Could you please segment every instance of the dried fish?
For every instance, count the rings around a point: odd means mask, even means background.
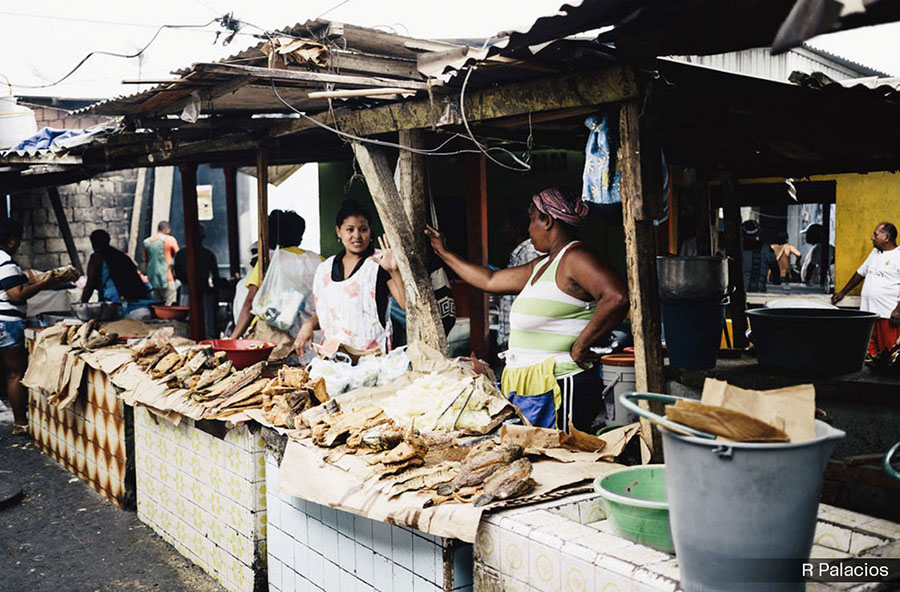
[[[194,391],[200,391],[206,388],[214,385],[228,376],[233,371],[233,366],[230,361],[226,361],[213,369],[204,371],[200,376],[200,378],[193,388]]]
[[[387,493],[390,498],[395,497],[407,491],[413,491],[430,490],[439,485],[450,481],[458,475],[459,463],[443,463],[435,466],[427,466],[407,471],[400,478],[393,482]]]
[[[529,491],[534,487],[535,483],[531,477],[532,471],[532,464],[527,458],[521,458],[497,470],[484,481],[483,493],[474,499],[474,507],[480,507],[497,500],[502,500],[517,496]]]
[[[172,352],[160,360],[151,370],[151,376],[154,378],[160,378],[178,369],[182,365],[183,361],[182,357],[176,352]]]
[[[452,482],[438,486],[437,492],[442,495],[448,495],[464,487],[479,485],[498,469],[520,458],[523,453],[523,448],[517,444],[502,444],[498,446],[491,441],[486,441],[475,446],[462,462],[459,474]]]
[[[107,334],[99,332],[95,332],[91,335],[90,335],[84,344],[85,349],[90,350],[94,350],[114,344],[118,341],[118,335],[114,333]]]

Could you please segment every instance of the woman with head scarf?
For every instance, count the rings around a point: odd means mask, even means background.
[[[501,384],[503,392],[517,404],[535,425],[565,429],[571,421],[577,429],[587,430],[603,406],[601,381],[595,372],[585,372],[599,357],[589,349],[624,319],[628,309],[627,288],[615,272],[575,238],[576,229],[588,213],[588,206],[572,192],[557,188],[549,188],[533,196],[529,211],[529,234],[536,250],[547,254],[523,265],[494,271],[467,261],[447,250],[443,234],[428,225],[426,232],[437,255],[467,283],[487,292],[518,295],[511,308],[509,345]]]
[[[297,354],[302,357],[312,344],[314,330],[321,328],[325,341],[336,340],[360,350],[379,348],[386,352],[391,348],[392,326],[388,313],[389,297],[393,298],[401,308],[405,308],[405,294],[404,285],[391,249],[383,237],[378,239],[380,249],[376,249],[371,226],[372,217],[366,209],[353,200],[346,200],[337,215],[335,231],[344,249],[322,263],[316,271],[313,286],[316,314],[302,326],[294,344]]]

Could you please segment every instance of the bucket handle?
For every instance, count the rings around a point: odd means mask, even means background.
[[[695,429],[673,421],[651,412],[650,410],[639,406],[635,401],[640,400],[657,401],[665,403],[675,403],[679,400],[687,400],[685,398],[653,393],[624,393],[620,395],[620,401],[627,410],[636,415],[667,428],[672,431],[682,434],[699,438],[715,440],[718,436],[707,432]]]
[[[605,398],[605,397],[614,387],[621,379],[621,375],[617,375],[607,387],[605,387],[601,394],[601,398]]]
[[[900,481],[900,473],[892,467],[891,462],[892,457],[900,451],[900,440],[885,454],[883,461],[883,471],[889,476]]]

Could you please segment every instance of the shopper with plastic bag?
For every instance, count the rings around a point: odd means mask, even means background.
[[[337,216],[335,231],[345,250],[323,262],[316,271],[313,287],[316,313],[302,325],[294,344],[299,357],[307,354],[313,342],[315,329],[322,328],[324,341],[335,339],[346,345],[362,350],[378,348],[385,352],[391,349],[392,327],[388,312],[390,296],[405,310],[406,299],[404,285],[391,249],[384,238],[379,238],[380,250],[376,250],[372,236],[371,223],[372,218],[366,209],[353,200],[345,200]]]
[[[269,214],[269,237],[272,245],[276,247],[265,275],[262,279],[258,262],[251,272],[246,283],[248,293],[230,338],[240,338],[249,329],[248,338],[270,341],[277,344],[269,358],[273,360],[287,358],[293,352],[292,343],[300,328],[315,313],[315,305],[312,296],[312,287],[316,269],[322,262],[322,257],[317,253],[299,248],[305,229],[305,220],[295,212],[275,210]]]

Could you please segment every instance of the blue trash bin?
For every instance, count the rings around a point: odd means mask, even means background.
[[[715,367],[719,351],[727,301],[718,299],[695,301],[670,301],[662,303],[662,315],[664,335],[667,347],[670,366],[685,369],[706,369]]]

